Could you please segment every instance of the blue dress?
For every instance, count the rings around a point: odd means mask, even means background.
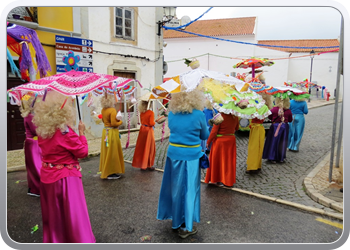
[[[216,113],[214,114],[219,113],[215,110],[217,109],[212,110],[205,108],[204,108],[203,112],[205,115],[205,116],[207,123],[207,127],[210,135],[210,133],[213,127],[209,125],[208,121],[214,117],[213,111]],[[202,140],[201,143],[202,150],[205,151],[206,149],[206,144],[207,140]],[[211,146],[210,144],[208,149],[210,150]]]
[[[199,159],[203,154],[200,146],[201,140],[206,140],[209,134],[204,113],[199,110],[193,110],[193,113],[175,113],[169,112],[168,121],[170,132],[168,152],[160,191],[157,216],[157,220],[172,220],[172,228],[179,228],[184,222],[188,231],[192,231],[194,222],[200,223],[200,184],[201,174],[199,163]]]
[[[299,151],[299,148],[302,137],[304,132],[305,124],[305,119],[304,114],[308,114],[308,109],[306,101],[299,101],[291,100],[290,105],[290,109],[293,115],[293,121],[289,123],[288,147],[289,150],[295,151]]]

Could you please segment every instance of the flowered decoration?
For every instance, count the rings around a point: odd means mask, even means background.
[[[74,55],[74,53],[73,51],[69,51],[67,56],[64,56],[62,59],[63,63],[65,63],[65,71],[67,72],[73,70],[77,71],[79,67],[77,63],[80,61],[80,56],[78,55]]]

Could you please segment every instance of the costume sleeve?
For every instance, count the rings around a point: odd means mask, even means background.
[[[62,146],[63,146],[72,154],[77,158],[84,158],[88,156],[88,145],[86,137],[84,135],[80,136],[74,132],[71,128],[69,128],[69,132],[64,135],[65,140],[64,141]]]
[[[235,120],[236,124],[235,128],[235,132],[239,130],[239,120],[237,116],[235,116]]]
[[[121,125],[122,123],[122,121],[121,120],[117,120],[116,115],[117,115],[117,111],[114,109],[113,109],[110,115],[111,125],[113,127],[117,127]]]
[[[154,112],[152,111],[150,111],[149,120],[149,126],[154,126],[155,125]]]
[[[308,107],[306,102],[305,101],[303,112],[304,114],[308,114]]]
[[[214,124],[213,128],[212,128],[211,132],[207,141],[207,145],[210,145],[212,142],[216,137],[220,127],[220,123],[219,125]]]
[[[271,111],[271,113],[268,117],[268,119],[272,121],[273,123],[272,119],[273,119],[274,112],[273,114],[273,108],[269,111]]]
[[[208,129],[206,120],[205,115],[206,114],[202,113],[200,115],[200,127],[201,125],[200,138],[201,140],[205,140],[207,139],[209,135],[209,131]]]
[[[290,110],[289,108],[287,111],[287,121],[285,122],[292,122],[293,120],[293,116],[291,111]]]

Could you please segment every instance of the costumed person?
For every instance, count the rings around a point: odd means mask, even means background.
[[[212,129],[213,125],[210,121],[214,116],[217,112],[212,106],[212,105],[208,99],[206,99],[205,104],[205,106],[203,112],[205,115],[206,120],[207,122],[207,126],[209,133],[209,135]],[[211,144],[207,146],[206,147],[207,140],[202,140],[201,143],[202,151],[203,151],[207,154],[211,153],[210,152]]]
[[[119,127],[122,123],[122,119],[117,119],[117,112],[115,108],[116,100],[114,95],[109,94],[105,93],[105,94],[101,99],[102,112],[101,110],[102,118],[102,122],[104,123],[104,127],[102,132],[101,145],[100,161],[99,170],[101,173],[100,179],[119,179],[125,172],[124,160],[120,137],[119,131]]]
[[[305,124],[305,119],[304,115],[308,114],[308,108],[306,100],[303,98],[304,99],[296,100],[291,100],[290,103],[290,109],[292,113],[293,117],[293,121],[289,123],[289,132],[288,149],[291,151],[298,152],[299,150],[300,143],[304,132]]]
[[[200,189],[201,177],[200,158],[205,154],[201,151],[200,142],[208,138],[209,134],[205,117],[203,112],[205,96],[198,88],[190,92],[181,92],[172,94],[172,98],[169,104],[168,125],[170,130],[169,145],[167,153],[167,157],[160,191],[157,216],[157,220],[172,220],[172,229],[178,229],[178,234],[181,238],[185,238],[193,234],[197,233],[197,229],[193,222],[200,223]]]
[[[154,132],[155,119],[154,118],[154,113],[151,109],[147,110],[149,102],[142,100],[138,106],[140,114],[141,125],[140,128],[135,148],[134,153],[132,164],[133,167],[138,168],[142,170],[154,170],[154,163],[156,150]]]
[[[40,195],[43,225],[43,243],[94,243],[96,242],[91,226],[83,188],[81,169],[78,159],[84,158],[88,156],[88,143],[84,135],[85,125],[80,121],[78,127],[78,135],[73,129],[73,125],[76,119],[76,111],[73,106],[71,97],[66,97],[54,91],[49,91],[46,96],[45,101],[36,102],[34,108],[35,113],[33,123],[37,126],[38,142],[42,152],[42,159]]]
[[[322,86],[321,93],[321,99],[324,99],[324,91],[326,87],[324,86]]]
[[[316,97],[319,98],[319,87],[316,87]]]
[[[264,119],[255,118],[251,120],[250,126],[250,131],[248,145],[248,149],[247,160],[246,162],[247,166],[246,173],[254,173],[261,170],[262,164],[262,156],[264,147],[265,137],[265,129],[263,125]],[[273,107],[272,96],[265,93],[262,93],[261,95],[265,101],[265,103],[268,107],[270,111]]]
[[[210,165],[206,172],[205,183],[212,183],[217,184],[221,186],[224,185],[230,187],[234,185],[236,181],[236,142],[235,133],[239,128],[239,121],[238,117],[231,114],[220,113],[224,120],[218,125],[214,124],[208,139],[207,142],[207,146],[212,143],[211,151],[209,157],[209,161]]]
[[[289,98],[280,99],[282,98],[276,96],[275,101],[276,106],[271,109],[272,114],[268,116],[272,123],[267,135],[264,146],[262,159],[266,159],[272,163],[280,162],[283,163],[286,157],[286,152],[288,144],[289,124],[287,124],[293,120],[292,114],[289,108],[290,106],[290,102]]]
[[[28,94],[22,97],[22,101],[21,108],[20,106],[21,115],[24,119],[24,124],[26,137],[24,145],[25,163],[27,174],[28,191],[27,195],[33,196],[40,197],[40,174],[42,165],[41,156],[41,150],[38,144],[38,137],[36,131],[36,126],[32,123],[33,117],[33,108],[32,104],[34,100],[34,96]]]

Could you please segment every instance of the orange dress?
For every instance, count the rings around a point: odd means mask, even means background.
[[[155,155],[156,150],[153,126],[155,125],[154,117],[154,113],[152,110],[148,110],[140,114],[141,122],[141,126],[139,132],[138,137],[135,148],[132,164],[133,167],[138,168],[145,169],[150,168],[154,165]]]
[[[239,128],[239,118],[230,114],[225,114],[221,113],[224,119],[222,123],[218,125],[214,125],[212,130],[207,141],[208,146],[212,141],[212,145],[209,158],[210,165],[206,172],[205,183],[215,183],[220,182],[227,186],[232,186],[236,181],[236,139],[234,134]]]

